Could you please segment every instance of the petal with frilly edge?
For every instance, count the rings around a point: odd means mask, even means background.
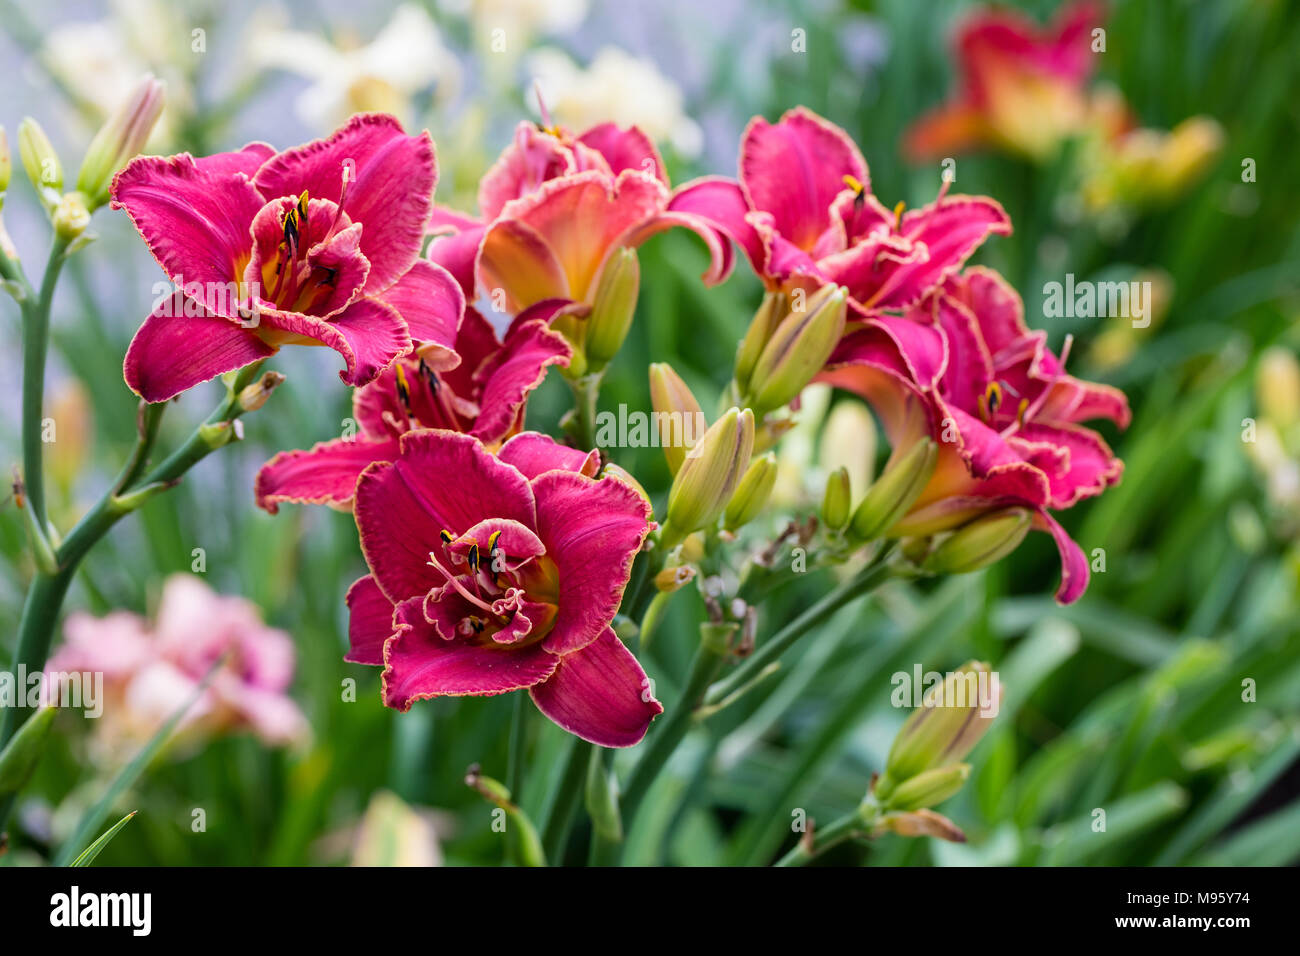
[[[546,652],[540,643],[522,646],[507,644],[478,644],[458,639],[445,640],[426,619],[422,597],[402,602],[394,612],[395,634],[384,646],[384,669],[381,680],[385,705],[406,712],[414,701],[441,696],[490,696],[530,687],[550,677],[557,669],[559,658]]]
[[[1086,555],[1080,547],[1054,518],[1045,511],[1040,511],[1035,515],[1033,526],[1051,534],[1057,546],[1062,566],[1061,580],[1055,595],[1058,604],[1067,605],[1076,602],[1086,590],[1090,579],[1090,571]]]
[[[292,450],[279,453],[260,468],[255,480],[255,492],[257,505],[274,515],[280,503],[323,504],[345,510],[351,506],[357,480],[364,468],[377,461],[392,461],[399,454],[399,442],[395,439],[376,441],[355,438],[335,440],[319,443],[309,450]]]
[[[299,196],[305,189],[311,197],[340,202],[351,221],[365,225],[360,247],[371,266],[367,290],[385,290],[409,269],[418,256],[430,213],[437,174],[433,143],[427,132],[408,137],[395,117],[383,114],[358,114],[328,138],[288,150],[267,161],[258,172],[254,183],[266,197]],[[344,195],[344,176],[349,177]]]
[[[756,274],[764,276],[767,254],[763,239],[748,218],[751,210],[738,182],[721,177],[705,177],[684,184],[671,197],[668,207],[669,213],[688,214],[703,220],[725,237],[729,237],[745,254]]]
[[[395,284],[384,291],[379,298],[397,310],[408,327],[416,348],[429,363],[439,368],[455,367],[455,341],[465,308],[465,295],[456,280],[445,267],[420,259]]]
[[[383,664],[383,648],[385,643],[394,633],[393,613],[394,606],[378,587],[372,576],[366,575],[353,583],[346,594],[346,603],[350,613],[349,624],[349,639],[350,649],[343,659],[348,662],[379,666]]]
[[[559,665],[548,679],[532,687],[530,693],[539,710],[563,729],[599,746],[608,747],[630,747],[641,741],[654,717],[663,712],[663,707],[653,696],[651,684],[640,664],[609,627],[605,627],[596,640],[579,650],[559,658]]]
[[[533,493],[522,473],[488,453],[477,439],[441,429],[406,433],[401,440],[401,454],[391,463],[370,466],[357,482],[354,510],[363,554],[379,586],[395,604],[445,584],[445,577],[429,564],[429,554],[439,546],[441,531],[457,536],[487,518],[507,518],[533,529],[536,523]]]
[[[870,191],[867,165],[859,150],[843,130],[801,106],[785,113],[775,125],[758,116],[751,120],[741,143],[740,180],[753,208],[771,214],[777,232],[800,249],[811,251],[819,238],[831,225],[830,207],[846,185],[846,175]]]
[[[394,360],[410,351],[412,342],[406,324],[394,308],[376,299],[363,298],[351,304],[342,313],[328,321],[299,313],[263,309],[260,318],[259,332],[264,339],[279,343],[300,341],[299,336],[317,341],[339,352],[345,362],[345,367],[338,375],[346,384],[360,386],[369,383],[392,364]]]
[[[514,466],[530,480],[547,471],[558,470],[578,472],[594,478],[600,466],[600,456],[598,451],[585,452],[559,444],[549,436],[535,432],[522,432],[508,439],[498,452],[498,458]]]
[[[253,245],[249,227],[264,204],[263,197],[243,173],[226,171],[237,160],[202,167],[187,153],[169,157],[137,157],[118,173],[112,185],[113,208],[124,208],[169,279],[185,289],[211,313],[238,319],[240,270]]]
[[[1082,499],[1098,495],[1111,485],[1118,483],[1123,472],[1123,464],[1099,435],[1089,429],[1074,425],[1051,425],[1027,422],[1017,433],[1027,441],[1046,443],[1057,449],[1066,451],[1067,467],[1058,474],[1047,472],[1052,495],[1051,507],[1055,509],[1069,508]]]
[[[593,149],[604,158],[612,173],[616,175],[626,169],[635,169],[653,175],[667,186],[668,180],[662,159],[652,140],[635,125],[623,128],[612,122],[604,122],[592,127],[578,137],[577,142]]]
[[[489,443],[500,441],[522,424],[524,406],[528,396],[544,379],[547,367],[554,364],[567,365],[571,356],[571,348],[559,333],[549,330],[544,322],[534,321],[513,326],[508,332],[502,345],[475,373],[482,383],[482,391],[478,401],[479,413],[471,433]]]
[[[461,229],[449,230],[436,234],[430,243],[427,253],[429,260],[445,268],[456,280],[467,300],[476,297],[476,273],[479,250],[487,229],[487,225],[475,223]]]
[[[635,556],[650,528],[648,503],[626,484],[611,480],[594,480],[573,471],[547,471],[529,483],[537,500],[537,530],[550,558],[557,566],[559,579],[559,612],[553,630],[542,643],[555,654],[568,654],[591,643],[609,624],[618,610]]]
[[[230,319],[208,313],[180,292],[162,300],[137,331],[125,355],[124,376],[129,387],[148,402],[163,402],[196,385],[274,354],[275,348],[265,343],[251,330]]]
[[[214,154],[196,158],[195,162],[201,172],[222,176],[240,173],[252,181],[261,165],[276,154],[276,149],[265,142],[255,141],[244,146],[240,150]]]

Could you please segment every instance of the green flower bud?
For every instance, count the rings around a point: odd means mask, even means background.
[[[650,393],[654,416],[654,427],[658,430],[659,441],[669,467],[674,475],[680,470],[687,453],[703,435],[702,425],[705,421],[700,406],[689,388],[667,363],[654,363],[649,366]]]
[[[759,415],[777,409],[791,402],[823,367],[843,334],[847,316],[847,293],[842,287],[827,285],[818,290],[807,302],[803,310],[790,312],[774,331],[755,364],[749,384],[750,404]]]
[[[135,87],[130,96],[104,124],[91,142],[78,174],[76,189],[86,197],[88,208],[92,211],[108,201],[111,183],[116,172],[143,149],[163,109],[165,85],[147,73]]]
[[[905,515],[932,477],[938,456],[938,444],[928,437],[916,442],[902,454],[894,456],[852,515],[852,534],[863,542],[874,540],[884,534]]]
[[[604,368],[620,349],[631,327],[639,293],[640,273],[636,250],[629,248],[619,248],[604,266],[587,322],[585,348],[588,372],[594,372]]]
[[[754,460],[742,478],[724,513],[724,527],[729,531],[735,531],[755,519],[767,503],[776,481],[778,470],[775,454],[769,453]]]
[[[1031,517],[1027,510],[1015,508],[983,516],[963,526],[944,539],[921,563],[923,570],[935,574],[959,574],[978,570],[996,562],[1010,553],[1022,542],[1030,527]]]
[[[0,201],[2,201],[3,194],[7,191],[11,177],[12,165],[6,132],[3,126],[0,126]]]
[[[848,524],[851,514],[852,497],[850,478],[846,468],[840,467],[831,473],[826,484],[821,513],[822,520],[825,527],[836,532],[843,530]]]
[[[686,457],[670,489],[665,524],[661,537],[664,548],[671,547],[688,534],[706,528],[716,521],[735,492],[750,463],[754,438],[754,415],[748,408],[743,411],[733,407],[711,426]]]
[[[52,222],[56,233],[60,238],[69,242],[80,237],[90,222],[90,212],[82,195],[77,191],[62,196],[53,211]]]
[[[58,156],[41,126],[32,117],[25,117],[19,125],[19,145],[20,157],[26,173],[47,211],[53,211],[61,196],[63,188],[63,169]]]
[[[1000,704],[1001,688],[998,678],[984,662],[972,661],[947,676],[943,682],[926,693],[921,707],[910,715],[893,742],[884,773],[876,783],[875,794],[882,804],[891,806],[896,789],[927,771],[958,764],[971,750],[991,725]]]
[[[767,292],[738,348],[734,376],[739,395],[748,393],[753,370],[768,341],[783,317],[788,313],[789,303],[785,294],[777,292]]]
[[[933,807],[954,795],[962,788],[970,773],[970,765],[965,763],[955,763],[920,773],[896,787],[885,802],[887,809],[905,811]]]

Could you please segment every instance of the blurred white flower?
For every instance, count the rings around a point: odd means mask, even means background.
[[[669,142],[680,156],[695,157],[702,148],[702,134],[699,126],[685,114],[681,88],[661,73],[651,61],[633,56],[620,48],[604,47],[586,69],[580,67],[561,50],[542,47],[529,56],[527,63],[530,81],[527,99],[536,106],[533,88],[535,83],[549,112],[556,121],[571,128],[580,130],[611,120],[625,126],[634,124],[657,142]]]
[[[512,47],[523,50],[532,38],[539,35],[552,36],[564,34],[578,26],[588,16],[588,0],[441,0],[439,6],[446,13],[470,20],[482,42],[486,42],[493,29],[517,30],[521,35],[517,44],[511,44],[507,35],[507,53]]]
[[[461,82],[461,65],[445,45],[435,24],[421,7],[407,4],[398,7],[385,27],[368,44],[338,47],[316,34],[285,29],[261,30],[252,40],[251,60],[258,66],[289,71],[313,81],[300,95],[295,108],[305,122],[322,129],[332,129],[357,112],[377,111],[394,114],[406,124],[413,120],[412,96],[432,86],[440,103],[454,96]]]
[[[190,48],[191,30],[177,17],[177,8],[156,0],[112,0],[110,19],[66,23],[48,32],[40,52],[41,62],[77,100],[80,107],[97,115],[83,117],[93,129],[130,97],[143,74],[151,72],[166,83],[167,101],[145,152],[163,151],[173,140],[178,126],[193,107],[190,77],[195,61]]]

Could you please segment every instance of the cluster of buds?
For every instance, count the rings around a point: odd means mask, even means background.
[[[846,329],[848,293],[844,288],[827,283],[809,295],[800,287],[789,293],[767,292],[739,347],[735,367],[735,390],[742,406],[751,408],[759,418],[792,402],[825,364]]]
[[[64,193],[64,171],[60,158],[40,124],[30,116],[22,120],[17,134],[21,162],[60,238],[69,242],[78,238],[88,226],[91,214],[108,201],[110,188],[114,175],[144,147],[162,111],[164,102],[164,83],[147,74],[137,85],[128,99],[104,124],[92,141],[79,170],[74,190]],[[7,145],[0,133],[0,195],[7,189],[10,167]]]
[[[864,807],[875,816],[876,831],[891,831],[907,836],[929,835],[957,842],[965,840],[959,828],[931,808],[959,793],[969,776],[971,767],[962,761],[989,729],[1000,705],[1001,689],[997,676],[984,662],[970,661],[927,692],[919,709],[909,716],[892,744],[884,772],[874,781]]]

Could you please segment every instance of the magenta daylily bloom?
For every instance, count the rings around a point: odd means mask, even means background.
[[[847,287],[855,310],[865,315],[912,305],[958,270],[989,234],[1010,234],[1010,221],[997,201],[984,197],[948,196],[944,190],[933,204],[912,211],[888,210],[871,192],[867,165],[857,147],[842,129],[802,107],[787,111],[775,125],[758,116],[751,121],[742,139],[738,181],[712,176],[684,185],[674,196],[669,210],[703,218],[734,240],[769,288],[815,287],[828,282]]]
[[[255,484],[258,505],[275,514],[280,502],[322,503],[341,508],[350,508],[358,476],[372,462],[394,460],[399,453],[400,437],[413,429],[436,428],[468,433],[493,448],[522,428],[526,398],[541,382],[550,364],[567,364],[572,351],[562,337],[539,320],[515,322],[500,342],[490,324],[476,309],[468,308],[457,336],[454,352],[442,357],[442,363],[414,355],[403,358],[354,394],[354,416],[361,434],[317,444],[313,449],[282,452],[260,469]]]
[[[1024,322],[1022,302],[1014,289],[992,270],[973,268],[948,280],[941,291],[899,317],[887,316],[870,320],[842,340],[818,379],[863,395],[879,413],[896,454],[927,434],[939,444],[939,461],[932,478],[907,515],[890,532],[896,536],[929,535],[957,527],[987,511],[1022,505],[1035,513],[1035,527],[1051,533],[1060,551],[1063,571],[1057,600],[1069,604],[1083,594],[1089,579],[1088,563],[1081,549],[1050,514],[1097,494],[1118,481],[1124,469],[1100,435],[1078,423],[1104,417],[1125,428],[1131,416],[1125,395],[1113,387],[1080,380],[1064,372],[1064,364],[1046,346],[1046,333],[1030,331]]]
[[[711,264],[703,279],[711,285],[725,278],[733,264],[728,242],[704,220],[689,212],[671,210],[672,195],[662,160],[652,142],[637,127],[621,128],[612,123],[601,124],[576,137],[560,128],[544,129],[527,122],[519,124],[515,139],[484,178],[479,190],[479,218],[437,208],[428,225],[435,237],[428,254],[457,277],[471,301],[482,291],[503,290],[505,310],[515,315],[546,301],[589,304],[606,259],[617,248],[635,247],[657,232],[679,225],[699,234],[710,250]]]
[[[157,302],[128,349],[124,370],[128,385],[149,402],[164,401],[197,384],[270,355],[284,344],[328,345],[344,357],[343,381],[357,386],[371,380],[414,346],[426,354],[452,348],[463,303],[461,293],[445,269],[418,258],[437,176],[433,144],[427,133],[408,137],[394,118],[379,113],[356,116],[328,138],[278,153],[264,143],[251,144],[238,151],[195,159],[189,155],[135,158],[117,175],[112,188],[113,206],[126,210],[177,291]]]
[[[405,711],[417,700],[441,696],[481,696],[527,689],[540,710],[565,730],[605,747],[631,746],[642,739],[651,720],[662,711],[639,664],[611,629],[635,556],[651,527],[647,502],[626,484],[581,473],[591,458],[537,433],[522,433],[507,441],[496,457],[472,436],[441,430],[421,430],[402,435],[399,455],[391,462],[369,466],[357,483],[354,512],[370,574],[353,584],[347,599],[351,613],[349,661],[383,667],[383,700],[389,706]]]

